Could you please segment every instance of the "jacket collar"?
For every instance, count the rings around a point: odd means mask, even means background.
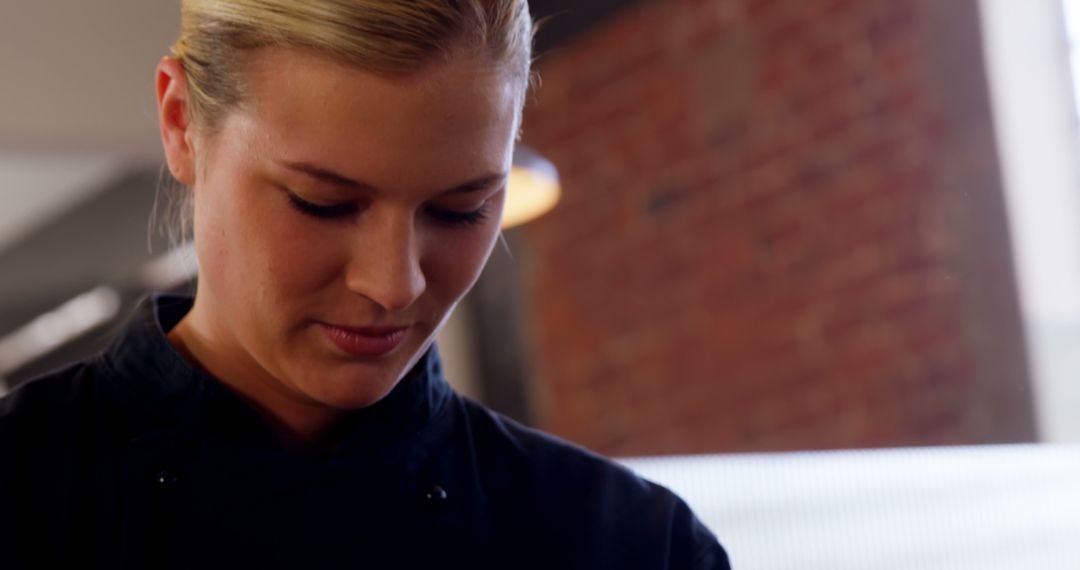
[[[136,437],[150,432],[199,433],[216,437],[239,437],[249,444],[273,446],[277,443],[268,426],[258,413],[222,383],[191,364],[168,341],[166,334],[191,309],[193,298],[167,295],[154,295],[142,301],[128,325],[106,351],[105,360],[114,378],[111,392],[121,411],[125,414]],[[445,380],[437,351],[434,344],[387,396],[370,406],[350,412],[339,427],[342,431],[336,451],[357,448],[381,447],[421,430],[436,420],[447,407],[454,393]]]

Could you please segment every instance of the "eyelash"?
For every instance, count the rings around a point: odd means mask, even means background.
[[[316,219],[333,221],[343,219],[357,211],[356,205],[349,203],[327,206],[315,204],[302,199],[291,192],[287,192],[288,201],[292,207],[302,214]],[[479,209],[469,212],[461,212],[437,208],[429,208],[427,213],[438,222],[453,226],[469,226],[476,225],[487,219],[489,212],[489,202],[485,201]]]
[[[352,204],[342,204],[330,206],[324,206],[312,203],[302,199],[291,193],[287,193],[289,204],[302,214],[315,218],[331,220],[336,219],[340,219],[355,212],[357,208]]]
[[[435,208],[430,208],[427,213],[438,221],[449,225],[466,226],[472,226],[477,225],[487,219],[489,211],[489,202],[485,201],[479,209],[469,212],[461,212],[450,210]]]

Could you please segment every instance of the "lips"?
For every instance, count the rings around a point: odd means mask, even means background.
[[[339,349],[349,355],[357,357],[373,358],[387,355],[400,345],[408,332],[409,327],[347,327],[321,323],[321,327],[331,342]]]

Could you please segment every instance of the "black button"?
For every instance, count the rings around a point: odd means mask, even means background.
[[[174,472],[167,470],[161,470],[155,477],[155,483],[161,487],[168,489],[174,489],[179,483],[179,478]]]
[[[425,500],[429,505],[436,506],[440,506],[446,503],[448,499],[448,494],[441,486],[435,485],[425,494]]]

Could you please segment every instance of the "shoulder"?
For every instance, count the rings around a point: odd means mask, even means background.
[[[657,557],[668,562],[656,567],[725,569],[729,567],[726,555],[711,532],[701,523],[682,499],[664,487],[641,477],[627,468],[586,448],[524,425],[466,399],[464,403],[474,441],[478,475],[493,492],[493,499],[530,512],[541,513],[540,519],[560,521],[565,531],[576,533],[589,543],[588,549],[598,553],[615,543],[625,555],[640,547],[642,560]]]
[[[537,429],[531,428],[463,397],[462,401],[478,461],[486,467],[495,467],[494,473],[512,473],[517,482],[528,481],[535,484],[547,483],[560,486],[564,490],[579,489],[583,491],[612,485],[634,493],[652,494],[658,489],[626,468],[588,449]]]
[[[6,493],[33,494],[35,489],[41,493],[48,494],[57,490],[53,486],[81,466],[80,454],[88,453],[93,433],[91,418],[97,415],[93,404],[99,370],[94,362],[85,362],[70,366],[26,382],[0,399],[0,496],[12,497]]]
[[[0,471],[0,480],[16,476],[15,471],[31,474],[60,473],[79,462],[78,458],[97,446],[97,439],[115,415],[104,409],[100,397],[102,380],[106,374],[104,365],[98,360],[94,359],[66,367],[24,383],[0,399],[0,465],[8,466]]]
[[[93,400],[101,377],[106,374],[104,364],[98,359],[92,359],[65,367],[23,383],[0,399],[0,443],[7,443],[18,427],[19,432],[30,425],[51,431],[69,423],[79,416],[79,411]]]

